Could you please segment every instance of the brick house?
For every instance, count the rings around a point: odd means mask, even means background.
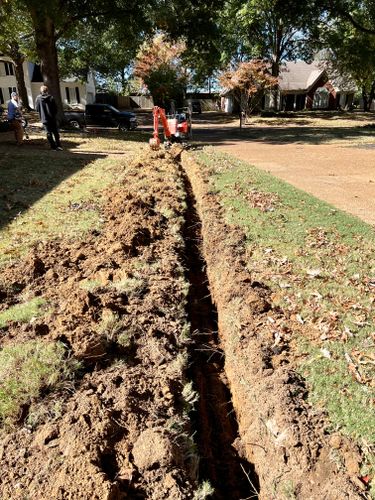
[[[330,79],[326,70],[322,65],[315,62],[309,64],[303,61],[297,61],[284,63],[280,70],[278,100],[277,106],[278,110],[289,111],[298,111],[303,109],[330,110],[349,107],[353,101],[356,89],[354,85],[350,82],[345,85],[343,79]],[[271,109],[271,96],[265,96],[263,103],[263,109]]]

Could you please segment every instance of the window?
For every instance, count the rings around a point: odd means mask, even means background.
[[[3,92],[1,88],[0,89],[0,104],[4,104],[5,103],[4,98]]]
[[[67,87],[65,88],[66,96],[67,103],[70,103],[70,96],[69,87]]]
[[[327,109],[329,106],[329,92],[327,88],[323,87],[318,87],[314,95],[313,104],[313,109]]]
[[[17,88],[15,87],[8,87],[9,97],[10,100],[11,98],[12,91],[13,92],[17,92]]]
[[[5,72],[6,76],[13,75],[14,75],[14,67],[13,63],[8,62],[4,62],[5,70]]]
[[[75,87],[76,101],[79,105],[80,101],[80,96],[79,87]]]

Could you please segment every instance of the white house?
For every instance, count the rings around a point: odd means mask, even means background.
[[[9,101],[12,92],[17,90],[17,86],[15,76],[14,66],[11,60],[8,58],[0,56],[0,105],[2,105]]]
[[[61,97],[64,105],[73,105],[83,107],[87,104],[92,104],[95,100],[95,82],[92,74],[90,72],[86,82],[82,82],[76,78],[70,78],[61,80],[60,85]],[[14,65],[11,59],[5,56],[0,56],[0,105],[6,104],[10,99],[11,93],[17,90],[17,83],[15,73]],[[40,87],[44,81],[38,65],[30,62],[24,61],[23,66],[29,106],[34,109],[35,100],[40,91]]]

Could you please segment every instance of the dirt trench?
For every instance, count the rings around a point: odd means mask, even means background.
[[[192,407],[185,393],[188,352],[187,287],[182,258],[184,251],[183,229],[185,196],[174,159],[148,154],[129,165],[124,159],[122,174],[107,193],[107,201],[102,209],[103,227],[88,234],[80,241],[57,240],[38,243],[27,256],[0,269],[0,312],[34,297],[43,297],[48,306],[42,315],[26,323],[14,321],[1,328],[1,347],[32,341],[48,344],[59,341],[66,347],[66,356],[80,361],[81,367],[72,380],[61,380],[52,391],[46,386],[41,388],[40,394],[25,403],[11,423],[0,430],[0,456],[2,467],[0,482],[0,498],[9,499],[57,500],[74,499],[120,500],[128,498],[157,500],[194,498],[199,486],[196,470],[197,458],[188,414]]]
[[[187,199],[187,208],[184,234],[186,250],[186,273],[190,286],[188,301],[188,315],[191,326],[193,343],[190,351],[191,363],[188,375],[193,381],[198,394],[197,410],[192,416],[200,457],[200,477],[208,479],[215,490],[213,498],[220,500],[238,500],[242,498],[258,498],[259,482],[252,465],[238,455],[237,451],[232,445],[238,437],[238,425],[224,369],[225,355],[220,346],[218,335],[218,317],[216,308],[211,299],[205,262],[202,253],[202,245],[201,222],[198,215],[193,191],[187,175],[182,171]]]
[[[239,437],[233,443],[240,457],[255,469],[251,478],[260,499],[284,500],[292,498],[300,500],[312,500],[323,498],[327,500],[368,498],[350,465],[351,452],[343,440],[339,448],[327,430],[327,421],[324,412],[308,404],[308,389],[304,381],[288,358],[288,345],[278,350],[272,349],[274,342],[273,325],[268,318],[272,317],[274,324],[286,323],[279,308],[273,308],[271,291],[246,267],[247,258],[244,234],[240,229],[227,224],[219,199],[212,193],[209,179],[203,167],[196,163],[189,154],[183,153],[182,165],[191,183],[197,202],[197,211],[202,224],[202,252],[204,256],[211,296],[217,310],[218,323],[217,330],[224,361],[224,372],[227,379],[238,424]],[[299,327],[293,322],[287,321],[289,333],[297,332]]]
[[[107,194],[107,204],[102,208],[103,227],[77,242],[59,240],[38,243],[26,257],[0,269],[0,312],[31,297],[43,297],[49,305],[44,314],[27,323],[11,322],[1,330],[1,347],[37,339],[41,343],[62,342],[68,355],[80,361],[82,367],[73,380],[63,381],[52,391],[44,387],[38,397],[23,405],[11,426],[0,431],[0,457],[2,464],[0,498],[16,500],[79,499],[116,500],[128,499],[173,500],[203,499],[201,484],[208,479],[216,491],[210,496],[219,500],[258,498],[268,500],[324,498],[328,500],[362,498],[349,479],[329,459],[328,439],[321,433],[323,416],[312,412],[306,403],[306,387],[294,371],[271,355],[266,315],[271,306],[269,294],[243,267],[243,235],[225,224],[218,202],[210,195],[208,184],[198,165],[184,154],[180,164],[175,152],[147,153],[129,165],[124,161],[123,174]]]
[[[85,499],[109,500],[136,499],[203,499],[209,490],[200,489],[208,480],[214,491],[210,498],[226,500],[255,497],[259,486],[252,466],[232,445],[238,438],[238,428],[224,371],[224,356],[217,333],[217,313],[210,297],[202,250],[201,224],[196,211],[192,188],[173,153],[147,154],[129,165],[123,164],[123,174],[107,192],[107,201],[102,210],[103,229],[90,232],[82,241],[71,242],[61,239],[38,243],[25,257],[2,268],[0,272],[0,312],[29,298],[42,297],[48,305],[44,314],[27,323],[13,321],[1,329],[1,347],[32,341],[46,343],[59,342],[65,345],[67,356],[80,361],[81,367],[73,380],[62,380],[53,391],[43,386],[39,396],[25,403],[12,423],[0,430],[0,457],[2,461],[2,474],[0,478],[0,498],[16,500]]]

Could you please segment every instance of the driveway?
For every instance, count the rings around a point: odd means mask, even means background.
[[[313,195],[375,226],[375,115],[353,114],[342,115],[327,113],[316,113],[312,118],[302,113],[286,119],[266,118],[254,118],[240,132],[238,119],[212,112],[194,116],[194,141],[200,144],[210,144],[268,172]]]

